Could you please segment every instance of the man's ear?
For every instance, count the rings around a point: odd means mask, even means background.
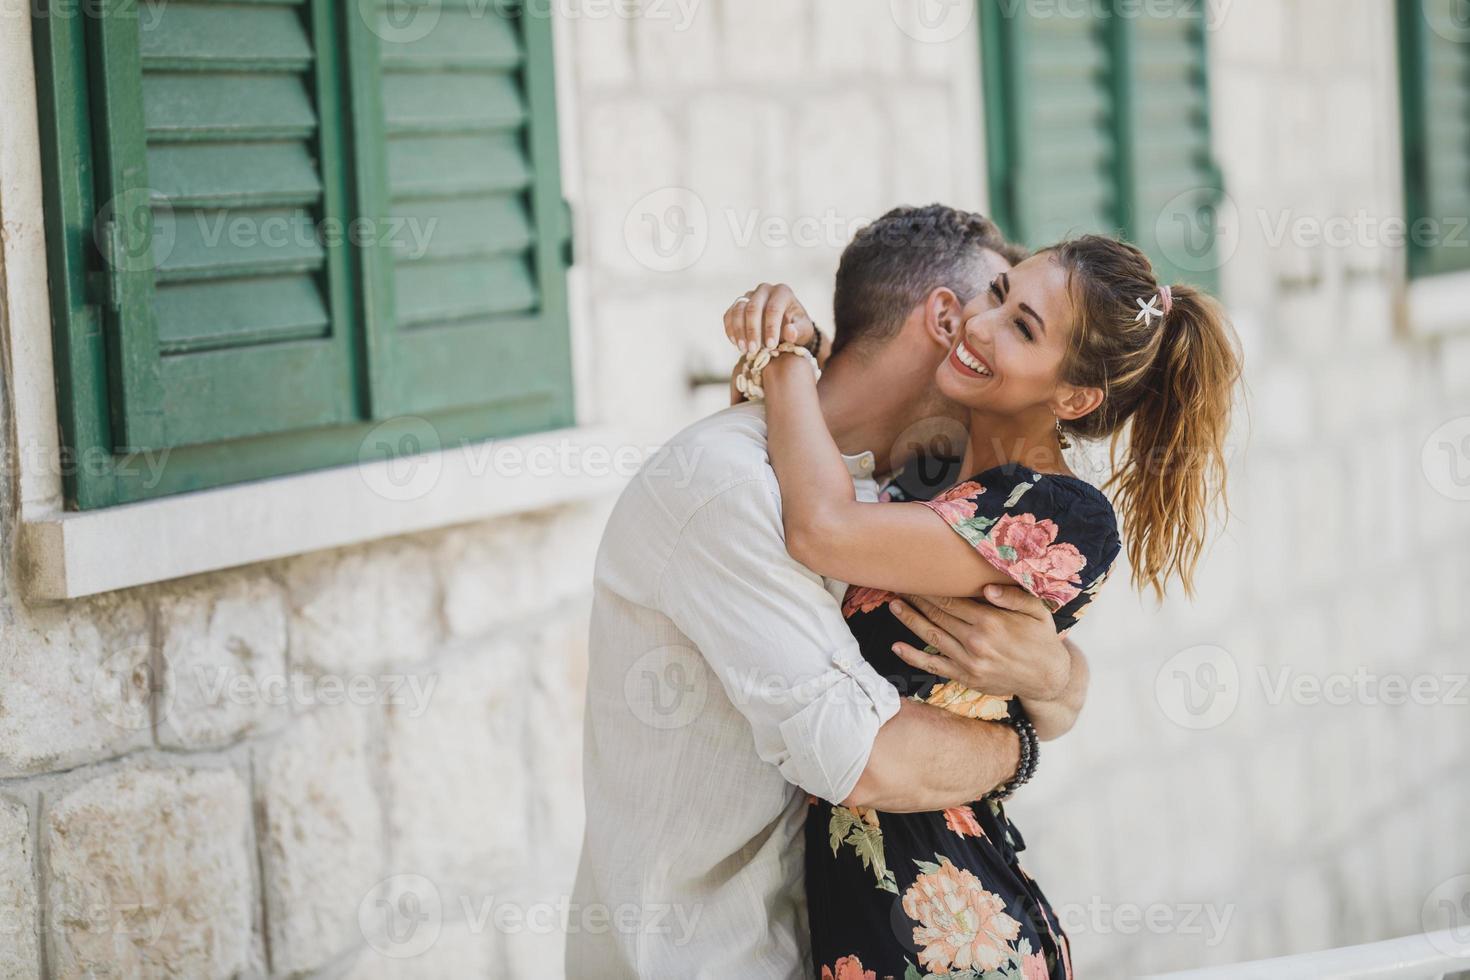
[[[926,334],[937,344],[946,350],[952,347],[963,326],[964,321],[963,310],[964,305],[953,291],[946,287],[937,287],[927,296],[924,303],[924,327]]]
[[[1084,417],[1094,411],[1102,404],[1104,397],[1102,389],[1095,387],[1081,387],[1069,385],[1063,385],[1058,388],[1057,394],[1052,403],[1052,412],[1059,419],[1070,421]]]

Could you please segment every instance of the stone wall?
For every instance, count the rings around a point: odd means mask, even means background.
[[[1235,440],[1233,521],[1203,569],[1198,600],[1137,601],[1120,576],[1076,635],[1095,665],[1092,701],[1075,734],[1048,748],[1040,779],[1014,807],[1029,842],[1027,863],[1067,918],[1081,976],[1111,976],[1353,942],[1419,930],[1425,903],[1470,864],[1457,818],[1470,808],[1470,786],[1456,753],[1470,731],[1448,688],[1464,666],[1462,582],[1470,543],[1470,508],[1421,466],[1421,451],[1441,424],[1470,414],[1470,342],[1414,340],[1395,327],[1399,254],[1387,248],[1276,244],[1275,219],[1392,212],[1397,203],[1392,30],[1376,0],[1238,0],[1212,34],[1218,149],[1238,216],[1223,288],[1247,344],[1252,415]],[[62,604],[27,605],[7,565],[0,593],[0,976],[553,976],[561,974],[560,931],[581,829],[580,726],[588,581],[606,501],[425,534]],[[579,213],[578,358],[584,416],[657,439],[724,400],[722,386],[691,383],[729,368],[714,324],[730,298],[760,279],[792,281],[824,320],[836,256],[850,229],[897,202],[984,202],[974,24],[917,19],[885,0],[644,0],[641,18],[586,0],[563,5],[561,69],[571,195]],[[1357,690],[1344,704],[1318,703],[1293,684],[1365,672],[1441,681],[1437,704],[1396,706]],[[10,485],[0,487],[7,553],[14,547],[15,508]]]

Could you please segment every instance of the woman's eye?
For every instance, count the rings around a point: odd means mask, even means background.
[[[1024,337],[1029,341],[1033,340],[1033,335],[1030,329],[1025,323],[1024,321],[1017,319],[1015,324]]]

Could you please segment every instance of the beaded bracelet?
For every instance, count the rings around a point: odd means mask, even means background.
[[[796,354],[805,358],[811,363],[815,379],[820,380],[822,373],[815,358],[809,349],[788,342],[781,344],[774,349],[762,348],[745,355],[741,373],[735,378],[736,390],[752,401],[764,400],[764,390],[761,383],[765,367],[777,356],[784,353]]]
[[[1015,775],[1010,780],[988,794],[983,798],[987,800],[1003,801],[1011,797],[1018,788],[1031,780],[1035,773],[1039,758],[1039,740],[1030,719],[1023,714],[1018,717],[1007,717],[999,720],[1013,728],[1018,734],[1020,741],[1020,758]]]

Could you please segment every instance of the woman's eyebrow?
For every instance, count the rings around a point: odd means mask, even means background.
[[[1036,322],[1043,334],[1047,331],[1043,318],[1033,309],[1025,303],[1020,303],[1019,308],[1022,312],[1031,316]]]

